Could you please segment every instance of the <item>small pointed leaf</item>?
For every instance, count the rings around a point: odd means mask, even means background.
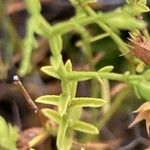
[[[110,72],[115,68],[112,66],[107,66],[102,68],[97,72]]]
[[[86,133],[93,134],[98,134],[99,133],[98,129],[94,126],[88,123],[81,121],[76,121],[74,124],[74,130],[75,130]]]
[[[80,107],[99,107],[104,105],[105,103],[106,105],[106,100],[101,99],[97,98],[92,98],[80,97],[78,98],[73,98],[71,101],[70,106],[73,107],[77,106]]]
[[[77,71],[74,71],[67,73],[66,76],[69,80],[81,81],[88,80],[92,78],[95,78],[97,74],[97,72],[89,72],[83,71],[79,72]]]
[[[56,71],[55,70],[52,66],[45,66],[41,68],[41,71],[48,75],[58,79],[60,79],[60,78]]]
[[[72,71],[72,64],[70,60],[71,59],[67,60],[67,63],[66,61],[65,67],[68,72]]]
[[[61,119],[61,117],[58,112],[55,111],[51,109],[45,108],[46,109],[42,109],[42,111],[44,114],[46,116],[54,121],[58,124],[60,123]]]
[[[44,95],[46,96],[42,96],[36,99],[35,101],[39,103],[48,104],[54,105],[58,105],[59,100],[59,96],[55,95]]]

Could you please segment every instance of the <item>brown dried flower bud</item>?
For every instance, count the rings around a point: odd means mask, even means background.
[[[130,125],[129,128],[133,126],[137,123],[143,120],[147,121],[146,122],[146,127],[148,135],[150,136],[150,132],[149,127],[150,129],[150,102],[146,102],[143,104],[135,111],[132,113],[138,113],[138,114],[134,120]]]
[[[150,65],[150,40],[148,40],[141,35],[139,33],[138,35],[134,37],[135,36],[131,35],[132,39],[129,39],[131,42],[130,46],[132,50],[132,54],[138,58],[145,63],[145,64]]]

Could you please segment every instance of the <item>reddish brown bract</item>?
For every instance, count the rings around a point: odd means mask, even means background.
[[[142,35],[139,35],[133,39],[129,39],[131,42],[131,47],[133,55],[137,57],[146,64],[149,65],[150,65],[150,40],[145,39]]]

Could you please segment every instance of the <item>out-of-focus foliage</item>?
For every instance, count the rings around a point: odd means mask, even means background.
[[[138,19],[138,16],[145,12],[149,11],[145,0],[126,0],[127,3],[120,7],[109,12],[95,11],[90,4],[97,1],[91,0],[69,0],[75,10],[75,15],[69,19],[51,24],[41,15],[41,2],[38,0],[26,0],[26,8],[28,15],[26,23],[26,31],[23,43],[23,53],[21,62],[18,71],[19,75],[23,77],[31,73],[35,66],[31,64],[33,49],[37,49],[39,45],[38,37],[46,40],[49,45],[50,55],[47,65],[46,63],[41,67],[41,71],[50,76],[60,81],[61,90],[61,94],[57,95],[46,95],[38,97],[35,102],[45,104],[49,107],[42,109],[41,114],[47,119],[42,126],[47,136],[52,133],[48,131],[48,129],[53,130],[52,135],[56,136],[56,145],[59,150],[70,150],[75,139],[73,133],[77,131],[85,134],[83,135],[88,136],[88,134],[97,135],[101,129],[110,118],[115,111],[116,107],[120,104],[123,98],[128,94],[131,88],[134,88],[138,98],[149,100],[150,96],[149,91],[149,76],[146,72],[149,70],[144,65],[140,68],[141,61],[130,53],[132,49],[133,45],[128,46],[121,35],[122,31],[133,33],[141,32],[143,35],[147,27],[146,21]],[[71,33],[76,33],[79,37],[76,42],[76,48],[80,49],[80,54],[77,58],[76,62],[77,62],[84,57],[85,61],[89,66],[89,70],[74,71],[71,60],[64,61],[63,51],[64,47],[64,35],[69,37]],[[8,141],[11,145],[11,150],[16,150],[17,130],[9,125],[1,118],[3,129],[0,129],[0,135],[5,136]],[[95,108],[102,107],[103,118],[96,122],[98,117],[97,113],[92,112],[94,122],[91,124],[86,121],[81,120],[81,117],[84,107]],[[127,90],[125,90],[117,97],[114,101],[110,101],[113,97],[111,97],[110,80],[125,82]],[[83,97],[76,97],[78,82],[91,80],[91,96]],[[125,64],[125,72],[120,69],[121,73],[116,73],[116,69],[113,65],[119,64],[118,60],[124,60]],[[10,149],[10,145],[5,141],[0,142],[0,146],[4,149]],[[105,64],[100,59],[101,55],[95,62],[95,57],[102,52],[104,52]],[[46,136],[39,137],[35,141],[31,141],[30,146],[31,147]],[[67,46],[67,53],[73,52]],[[94,33],[95,27],[98,28],[99,32]],[[50,105],[54,105],[55,109],[48,106]],[[78,57],[82,54],[82,58]],[[120,53],[122,56],[119,58]],[[96,109],[95,112],[100,110]]]
[[[6,122],[0,115],[0,149],[5,150],[17,150],[16,143],[19,137],[18,130],[16,127],[12,127],[10,124],[6,123]]]
[[[127,0],[127,3],[128,5],[124,7],[124,11],[134,16],[137,16],[144,12],[150,11],[148,10],[150,9],[146,6],[147,0]]]
[[[145,22],[138,20],[135,16],[145,11],[148,11],[149,9],[145,10],[141,10],[141,5],[145,5],[138,2],[134,4],[128,1],[128,3],[123,7],[107,13],[99,12],[96,13],[88,4],[91,1],[71,0],[70,1],[76,10],[76,15],[67,21],[61,22],[51,25],[41,16],[39,6],[40,5],[39,1],[34,1],[37,7],[32,10],[32,3],[26,2],[29,8],[27,9],[30,15],[28,21],[28,31],[32,34],[27,34],[26,39],[27,43],[34,43],[35,39],[34,35],[35,33],[47,39],[48,40],[52,55],[50,58],[51,65],[42,67],[41,70],[48,75],[58,79],[61,81],[62,92],[59,96],[55,95],[48,95],[39,97],[36,101],[42,103],[47,104],[54,105],[58,107],[58,111],[50,109],[43,109],[42,112],[43,114],[54,121],[58,125],[57,138],[57,149],[67,150],[71,149],[74,136],[73,135],[73,131],[78,131],[91,134],[98,134],[98,129],[94,126],[86,122],[80,121],[81,114],[83,107],[98,107],[102,106],[106,103],[107,97],[102,95],[102,99],[97,98],[83,97],[76,97],[77,82],[96,78],[104,88],[103,92],[105,92],[106,83],[108,82],[107,79],[114,80],[123,81],[135,87],[135,83],[140,82],[143,76],[144,75],[133,75],[129,73],[121,74],[112,73],[113,66],[107,66],[99,70],[98,72],[94,71],[72,71],[72,64],[70,60],[64,63],[62,57],[62,52],[63,42],[62,35],[68,33],[73,30],[77,32],[81,37],[81,39],[78,44],[81,48],[83,53],[88,61],[92,66],[91,60],[92,56],[91,41],[94,41],[94,39],[101,39],[98,37],[92,37],[85,27],[86,25],[95,24],[95,23],[111,37],[118,47],[121,53],[125,53],[129,52],[129,48],[119,36],[120,30],[129,30],[130,32],[136,30],[140,30],[146,27]],[[34,44],[32,44],[24,49],[28,50],[25,53],[20,70],[20,73],[23,75],[28,72],[27,68],[30,61],[31,53]],[[135,14],[131,14],[128,9],[135,6],[135,5],[140,7],[136,10],[132,10]],[[126,56],[128,62],[131,56]],[[31,26],[30,25],[33,21],[33,23]],[[34,28],[32,25],[35,24]]]

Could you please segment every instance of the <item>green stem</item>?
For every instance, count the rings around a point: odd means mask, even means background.
[[[107,33],[108,33],[119,47],[119,48],[122,53],[126,53],[130,51],[129,50],[128,48],[119,36],[112,31],[104,22],[103,24],[103,19],[102,17],[100,21],[100,19],[96,21],[97,24]],[[84,4],[83,8],[89,16],[93,16],[93,17],[97,16],[96,12],[93,11],[89,6],[85,5]]]
[[[110,98],[111,100],[110,95],[110,89],[109,80],[107,79],[102,79],[102,82],[99,82],[101,86],[101,92],[102,96],[101,94],[102,99],[108,100],[107,101],[107,103],[102,107],[103,113],[109,112],[108,111],[110,108]]]
[[[86,72],[82,71],[84,72],[78,72],[74,71],[66,74],[67,79],[71,80],[75,80],[79,78],[79,77],[82,78],[82,77],[85,78],[90,78],[88,79],[93,78],[99,77],[108,79],[112,80],[121,81],[125,82],[135,80],[143,80],[143,76],[141,75],[126,75],[114,73],[102,73],[92,72],[88,71],[90,72]]]
[[[94,42],[100,40],[109,36],[109,34],[108,33],[105,33],[98,35],[90,39],[92,40],[89,41]]]
[[[101,130],[109,120],[116,111],[117,111],[123,100],[127,95],[129,93],[129,89],[123,89],[123,91],[119,93],[115,99],[114,100],[111,106],[111,107],[103,117],[98,123],[97,126],[99,130]]]
[[[76,23],[80,25],[81,26],[85,26],[89,24],[94,24],[92,23],[96,22],[97,19],[101,19],[99,18],[103,16],[101,14],[97,14],[99,15],[92,17],[94,16],[89,17],[91,16],[87,17],[84,17],[80,19],[72,19],[66,22],[60,23],[53,26],[51,33],[53,35],[58,34],[58,33],[62,35],[63,34],[67,33],[73,30],[74,29],[73,27],[75,26],[74,23],[76,24]]]

